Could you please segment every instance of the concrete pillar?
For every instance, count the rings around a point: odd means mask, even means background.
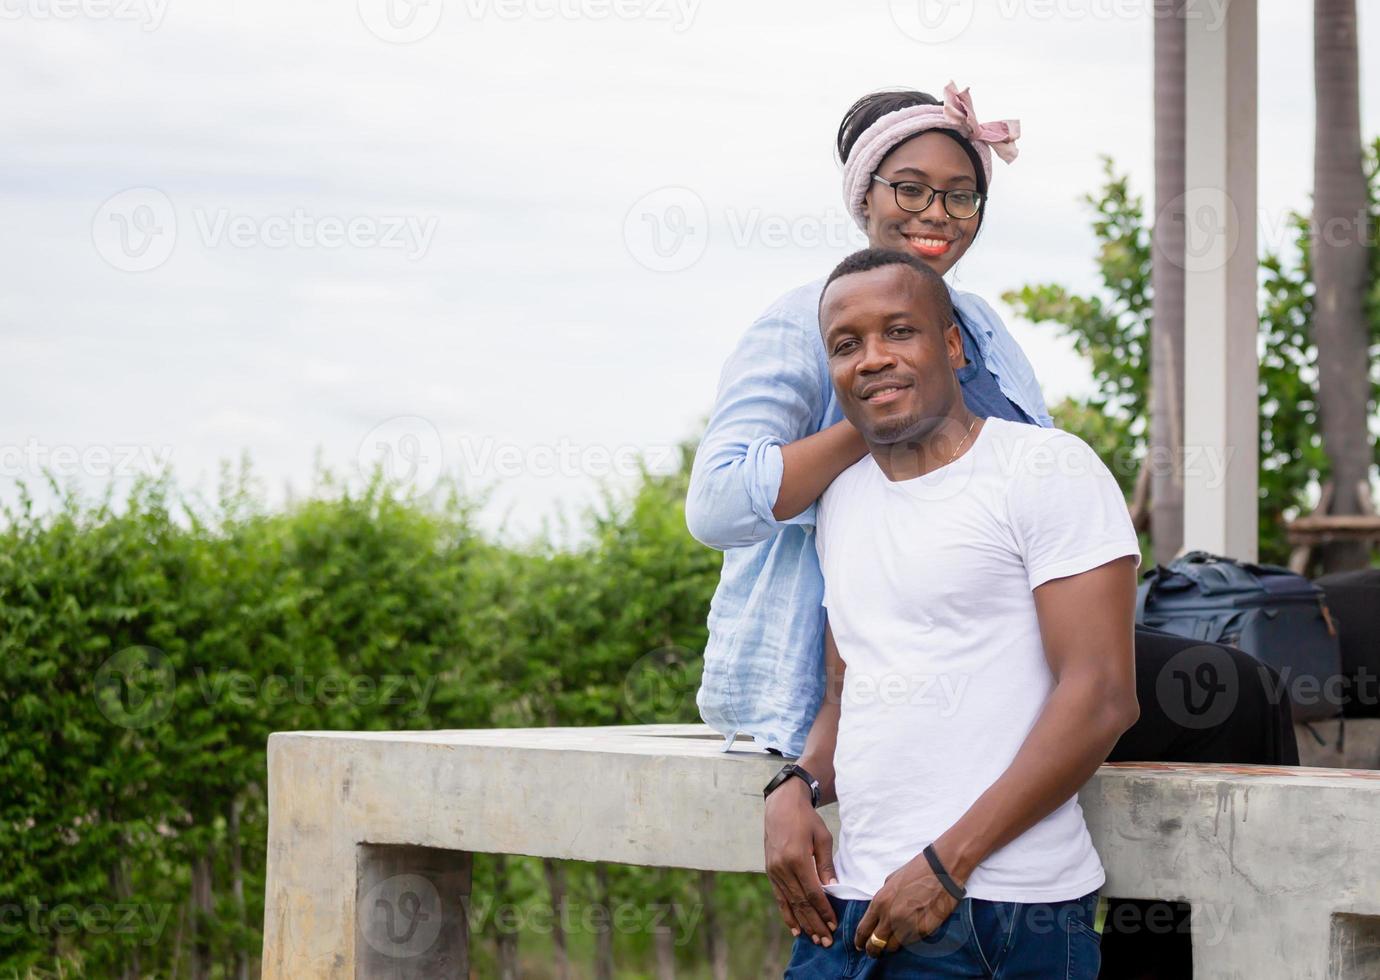
[[[357,854],[355,945],[355,975],[358,980],[432,980],[469,977],[468,920],[472,859],[468,852],[414,846],[360,844]]]
[[[1258,428],[1257,285],[1257,0],[1231,0],[1229,4],[1189,7],[1186,14],[1185,273],[1185,546],[1248,560],[1257,559]]]

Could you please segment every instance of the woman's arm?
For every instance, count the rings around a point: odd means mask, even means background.
[[[783,463],[781,483],[772,514],[781,522],[798,516],[814,503],[839,474],[862,458],[869,449],[861,435],[851,423],[845,419],[829,427],[781,448]]]
[[[839,472],[858,460],[865,450],[859,437],[841,423],[818,433],[814,428],[823,412],[829,385],[818,350],[817,325],[776,312],[757,321],[744,336],[723,369],[715,405],[694,461],[686,504],[687,525],[694,538],[718,550],[749,545],[768,538],[785,523],[813,523],[811,505]]]

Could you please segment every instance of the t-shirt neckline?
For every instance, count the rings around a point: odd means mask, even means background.
[[[965,461],[974,460],[979,448],[986,443],[985,436],[991,424],[1002,420],[989,417],[982,419],[982,423],[967,450],[954,460],[922,475],[897,481],[890,480],[881,469],[874,456],[869,451],[869,457],[878,477],[888,486],[901,490],[918,487],[926,487],[943,478],[947,473],[960,467]]]

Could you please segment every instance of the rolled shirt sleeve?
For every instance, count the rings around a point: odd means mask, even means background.
[[[786,521],[778,521],[772,513],[780,488],[784,466],[781,447],[816,432],[823,412],[828,379],[824,375],[816,323],[802,323],[799,318],[775,309],[756,322],[744,335],[723,368],[714,407],[694,460],[686,506],[687,524],[691,534],[705,545],[721,550],[758,543],[788,524],[810,524],[814,518],[814,506]]]

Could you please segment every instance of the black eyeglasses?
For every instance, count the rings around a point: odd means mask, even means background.
[[[930,204],[936,195],[940,198],[943,209],[952,218],[960,220],[974,217],[982,208],[984,195],[973,190],[963,189],[939,191],[921,182],[912,180],[890,181],[874,173],[872,179],[893,189],[898,207],[909,212],[923,212]]]

